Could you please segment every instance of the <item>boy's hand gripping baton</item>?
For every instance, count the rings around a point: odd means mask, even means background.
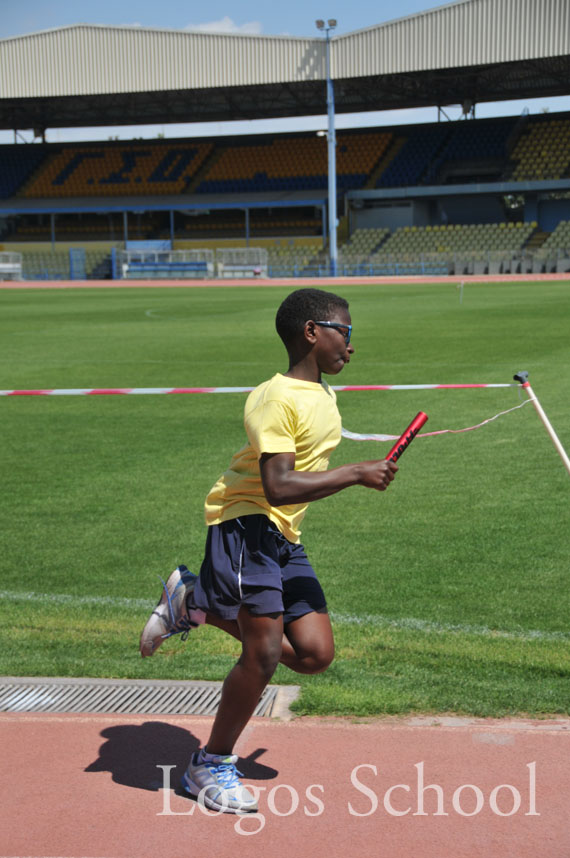
[[[386,460],[390,460],[396,462],[407,448],[411,442],[428,419],[428,417],[425,413],[420,411],[415,417],[398,440],[385,458]]]

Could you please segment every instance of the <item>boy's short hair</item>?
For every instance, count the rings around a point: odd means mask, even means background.
[[[277,332],[287,347],[303,330],[305,324],[308,320],[321,321],[328,321],[334,310],[340,308],[348,310],[349,304],[345,299],[333,293],[313,288],[306,288],[296,290],[288,295],[278,309],[275,321]]]

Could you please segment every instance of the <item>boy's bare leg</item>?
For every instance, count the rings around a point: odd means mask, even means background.
[[[295,672],[303,674],[313,674],[322,672],[329,666],[334,657],[334,640],[329,615],[312,611],[286,625],[284,640],[288,644],[283,646],[281,662]]]
[[[281,656],[283,633],[282,613],[264,616],[253,616],[242,606],[236,624],[242,644],[242,652],[238,661],[224,681],[220,703],[206,748],[209,754],[226,755],[232,753],[234,745],[252,715],[264,689],[272,677]]]
[[[294,671],[303,674],[312,674],[321,672],[327,668],[334,658],[334,640],[329,615],[315,612],[311,612],[286,625],[283,636],[280,662]],[[219,628],[241,641],[240,629],[237,621],[225,620],[208,613],[206,622]]]

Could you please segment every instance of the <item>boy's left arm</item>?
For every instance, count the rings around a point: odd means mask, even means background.
[[[395,477],[398,468],[391,460],[377,460],[347,464],[325,471],[295,471],[295,453],[280,453],[270,454],[264,453],[259,460],[261,477],[264,493],[269,503],[274,507],[309,502],[327,497],[353,485],[360,485],[380,491],[384,491]]]

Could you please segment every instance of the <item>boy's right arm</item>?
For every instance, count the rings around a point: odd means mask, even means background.
[[[393,462],[385,460],[368,461],[343,465],[326,471],[295,471],[295,453],[277,453],[275,454],[263,454],[260,459],[260,472],[265,495],[269,503],[275,507],[292,504],[309,502],[327,497],[353,485],[360,485],[383,492],[393,480],[398,468]]]

